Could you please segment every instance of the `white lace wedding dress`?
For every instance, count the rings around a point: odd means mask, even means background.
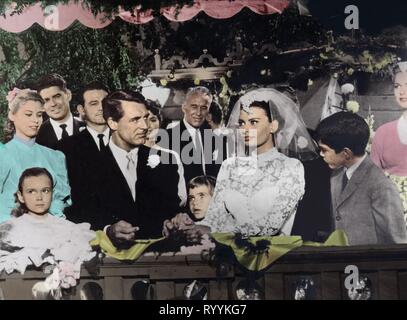
[[[260,235],[269,236],[279,234],[290,234],[294,216],[298,202],[304,194],[305,183],[303,166],[299,160],[285,156],[274,148],[256,157],[233,157],[225,160],[219,172],[213,198],[210,204],[205,218],[199,224],[210,226],[212,232],[227,232],[240,233],[246,236]]]

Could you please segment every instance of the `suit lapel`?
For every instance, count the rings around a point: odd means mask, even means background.
[[[90,152],[94,154],[97,153],[99,153],[99,149],[90,133],[87,129],[86,129],[79,133],[79,136],[81,136],[82,143],[83,142],[81,147],[82,147],[84,152]]]
[[[48,121],[44,123],[45,140],[49,141],[50,146],[51,145],[54,144],[58,142],[58,139],[56,134],[50,121],[51,120],[46,120]]]
[[[147,165],[150,148],[147,147],[143,145],[141,146],[140,146],[138,151],[137,158],[137,182],[139,182],[139,177],[142,177]]]
[[[333,209],[336,209],[338,206],[339,197],[341,192],[341,187],[342,169],[340,169],[333,172],[331,178],[331,196],[333,205]]]
[[[83,123],[79,121],[74,118],[73,119],[73,135],[79,134],[81,132],[80,129],[80,128],[84,126],[84,123]]]
[[[351,196],[362,182],[366,176],[367,172],[371,166],[372,164],[369,159],[369,156],[366,156],[366,157],[354,173],[343,191],[339,196],[337,205],[339,206]],[[342,185],[340,180],[340,182],[336,184],[341,187]],[[340,175],[340,178],[342,178],[342,175]]]

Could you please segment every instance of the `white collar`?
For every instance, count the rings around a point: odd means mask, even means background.
[[[116,145],[113,141],[113,139],[110,139],[109,144],[109,146],[114,156],[116,157],[116,155],[120,157],[122,159],[126,159],[126,158],[129,153],[132,156],[133,160],[137,159],[137,156],[139,148],[137,147],[128,152],[125,150]]]
[[[98,135],[101,134],[92,128],[88,126],[86,127],[88,131],[92,137],[99,149],[99,140]],[[104,135],[103,140],[105,145],[109,144],[110,130],[108,126],[102,134]]]
[[[92,136],[96,136],[97,137],[100,133],[98,132],[94,129],[88,126],[86,126],[87,130],[89,131]],[[109,136],[109,130],[110,130],[108,126],[102,133],[103,134],[106,136]]]
[[[189,132],[191,132],[191,131],[195,133],[196,130],[199,130],[199,128],[196,128],[191,125],[186,121],[185,116],[183,119],[183,122]]]
[[[55,125],[59,127],[62,124],[66,124],[68,127],[71,123],[73,126],[73,119],[72,114],[70,111],[68,114],[68,118],[63,122],[58,122],[51,118],[49,118],[50,121],[53,126]]]
[[[62,136],[62,128],[60,127],[62,124],[66,124],[67,125],[66,130],[67,131],[69,135],[73,135],[73,119],[72,114],[73,113],[69,112],[68,117],[65,121],[61,123],[56,121],[51,118],[49,118],[51,124],[53,128],[55,133],[57,136],[58,140],[60,140]]]
[[[196,135],[197,131],[199,133],[198,137],[200,140],[202,146],[202,140],[201,133],[199,129],[192,126],[186,121],[185,116],[183,120],[183,121],[190,136],[191,136],[193,143],[196,147],[197,144],[196,139]]]
[[[348,179],[350,180],[355,171],[357,170],[360,165],[365,159],[367,155],[366,152],[359,160],[350,167],[344,170],[346,174]]]

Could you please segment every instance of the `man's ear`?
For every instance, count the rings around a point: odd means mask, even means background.
[[[70,102],[72,98],[72,94],[70,90],[68,89],[66,89],[66,92],[69,103]]]
[[[185,108],[186,106],[184,102],[181,107],[183,113],[185,114]]]
[[[345,155],[345,159],[348,160],[352,159],[354,156],[353,152],[348,148],[346,147],[342,150],[344,157]]]
[[[21,203],[25,203],[24,199],[21,192],[19,190],[17,193],[18,201]]]
[[[110,117],[107,119],[107,123],[110,129],[114,131],[116,131],[118,127],[118,122],[117,122],[112,119],[112,117]]]
[[[81,117],[84,118],[85,116],[85,114],[84,107],[80,104],[77,105],[77,110]]]
[[[273,120],[270,125],[270,132],[273,133],[277,132],[277,131],[279,127],[279,125],[278,120]]]

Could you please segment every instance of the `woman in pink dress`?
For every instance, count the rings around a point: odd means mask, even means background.
[[[399,105],[404,111],[401,117],[394,121],[385,124],[379,127],[373,139],[371,153],[371,157],[374,163],[383,169],[390,178],[394,181],[398,188],[403,201],[406,223],[407,221],[407,61],[398,63],[394,71],[394,92],[396,100]]]

